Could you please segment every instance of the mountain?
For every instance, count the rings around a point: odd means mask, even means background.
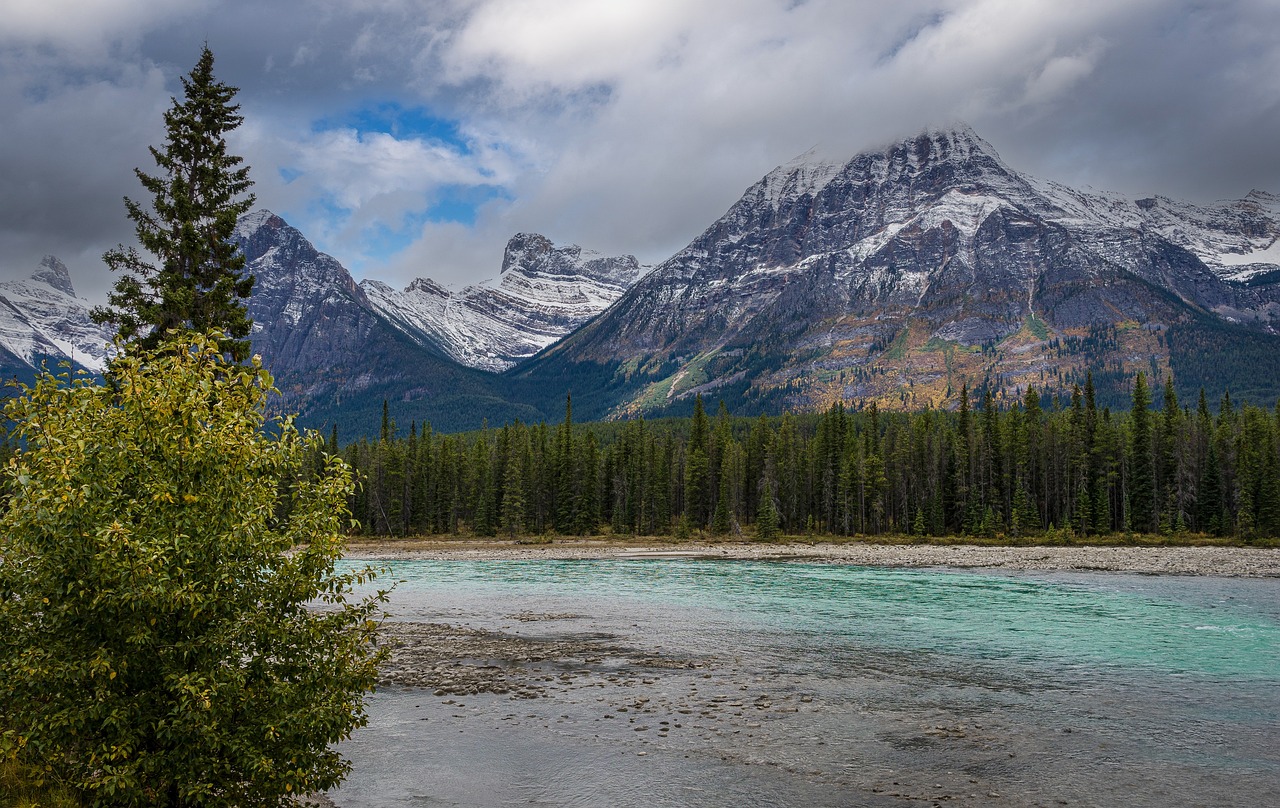
[[[25,279],[0,283],[0,373],[6,378],[16,377],[25,382],[31,380],[43,362],[51,371],[60,372],[57,366],[60,362],[70,362],[75,369],[99,373],[104,369],[108,357],[107,346],[114,333],[114,329],[94,324],[89,318],[90,303],[76,296],[68,270],[56,257],[46,256],[32,275]]]
[[[542,235],[522,233],[512,238],[506,246],[498,285],[474,284],[455,294],[429,279],[417,279],[401,292],[377,280],[363,280],[360,286],[370,303],[416,343],[436,349],[465,366],[494,371],[504,371],[550,345],[606,309],[640,278],[645,270],[633,256],[608,257],[573,245],[558,248]]]
[[[1134,200],[1072,189],[1018,174],[968,126],[929,131],[842,162],[807,154],[769,173],[691,244],[647,274],[605,313],[514,372],[519,379],[567,382],[584,417],[683,411],[697,392],[723,399],[739,412],[821,408],[838,400],[897,407],[954,406],[962,384],[1000,398],[1018,395],[1032,383],[1043,391],[1065,392],[1089,370],[1114,401],[1134,370],[1174,374],[1181,385],[1242,388],[1274,401],[1280,379],[1280,338],[1280,220],[1276,196],[1255,192],[1238,201],[1199,205],[1158,198]]]
[[[1156,387],[1171,373],[1182,397],[1203,386],[1214,400],[1228,386],[1234,397],[1270,405],[1280,394],[1280,200],[1257,190],[1240,200],[1203,204],[1082,191],[1019,174],[971,129],[961,126],[928,132],[839,161],[809,153],[768,173],[691,244],[648,273],[631,257],[610,258],[522,233],[508,243],[499,280],[454,293],[421,278],[401,292],[372,280],[357,284],[343,267],[269,210],[245,215],[234,232],[257,282],[249,306],[254,350],[262,354],[284,394],[278,409],[299,412],[302,424],[324,429],[336,422],[342,435],[376,434],[384,399],[402,426],[412,420],[446,430],[560,416],[566,391],[573,392],[575,415],[586,418],[687,412],[696,393],[723,400],[737,413],[819,409],[837,401],[900,408],[955,407],[961,388],[1007,401],[1034,384],[1041,392],[1066,394],[1091,371],[1102,404],[1123,404],[1133,372],[1147,370]],[[41,358],[68,359],[90,370],[102,369],[108,332],[91,324],[62,264],[48,258],[31,278],[0,285],[0,371],[29,376]]]
[[[254,323],[250,337],[254,351],[262,355],[284,397],[277,405],[284,411],[298,411],[302,424],[323,429],[335,422],[343,435],[377,434],[383,400],[388,400],[394,417],[407,429],[410,420],[444,430],[478,428],[485,417],[497,424],[513,419],[536,420],[543,416],[539,411],[509,401],[499,377],[458,365],[447,357],[425,348],[391,322],[371,301],[337,260],[319,251],[297,230],[269,211],[261,210],[243,216],[233,236],[247,258],[246,270],[257,279],[247,310]]]

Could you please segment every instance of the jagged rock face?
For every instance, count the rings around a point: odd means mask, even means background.
[[[351,349],[363,341],[379,319],[346,269],[333,258],[316,250],[297,230],[269,211],[254,211],[241,219],[233,235],[246,257],[246,271],[256,277],[253,292],[248,302],[248,313],[254,324],[250,335],[254,350],[269,360],[269,365],[280,369],[284,376],[310,377],[310,383],[297,393],[306,397],[339,382],[359,388],[359,375],[344,379],[330,378],[331,371],[348,363]]]
[[[608,257],[573,245],[558,248],[542,235],[519,233],[507,245],[497,287],[479,283],[454,294],[429,279],[417,279],[401,292],[373,279],[360,283],[371,304],[415,342],[433,347],[466,366],[502,372],[553,343],[603,311],[639,279],[644,270],[633,256]]]
[[[255,276],[255,286],[247,310],[254,323],[251,338],[254,351],[261,354],[283,395],[276,408],[300,413],[303,424],[321,428],[332,422],[340,423],[343,435],[376,433],[383,399],[391,401],[393,414],[406,428],[411,420],[445,429],[477,428],[485,417],[498,423],[514,417],[536,418],[539,414],[506,402],[492,377],[466,369],[410,340],[374,305],[339,261],[319,251],[294,228],[269,211],[256,211],[241,218],[233,237],[247,257],[246,271]]]
[[[90,304],[76,296],[68,270],[56,257],[46,256],[28,279],[0,283],[0,370],[6,375],[28,376],[44,362],[53,371],[59,362],[70,361],[73,367],[99,373],[104,369],[108,358],[108,347],[115,329],[95,324],[89,319]]]
[[[613,414],[660,409],[694,393],[716,390],[801,408],[866,397],[897,406],[947,405],[964,382],[1015,391],[1033,383],[1043,388],[1045,373],[1063,383],[1079,378],[1086,363],[1102,360],[1142,368],[1131,354],[1171,361],[1158,333],[1207,311],[1273,331],[1280,322],[1280,283],[1280,219],[1276,197],[1256,192],[1239,201],[1200,206],[1162,199],[1129,201],[1112,195],[1085,193],[1020,175],[1005,165],[988,143],[964,126],[920,135],[839,164],[806,155],[769,173],[689,246],[656,268],[603,315],[523,370],[522,375],[572,376],[575,368],[593,368],[600,380],[630,389]],[[1101,329],[1121,333],[1107,357],[1063,357],[1063,340],[1097,338]]]

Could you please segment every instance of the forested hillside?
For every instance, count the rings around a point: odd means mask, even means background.
[[[599,534],[690,535],[695,531],[769,539],[784,533],[955,535],[1016,538],[1069,530],[1076,535],[1191,532],[1247,539],[1280,536],[1280,411],[1235,404],[1225,395],[1212,412],[1203,392],[1193,407],[1182,406],[1170,381],[1164,386],[1162,408],[1154,409],[1145,374],[1133,379],[1130,411],[1117,413],[1097,405],[1091,376],[1066,400],[1043,400],[1033,388],[1014,406],[1000,409],[989,395],[973,403],[964,389],[959,410],[900,413],[832,407],[822,414],[735,419],[723,409],[709,417],[699,396],[692,418],[574,425],[570,406],[560,425],[512,423],[471,433],[444,435],[414,425],[402,436],[385,408],[380,440],[354,442],[341,451],[365,481],[351,505],[366,535],[406,535],[466,532],[483,535]],[[336,431],[326,447],[337,452]]]

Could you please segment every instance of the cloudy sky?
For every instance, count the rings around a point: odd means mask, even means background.
[[[966,120],[1014,167],[1043,177],[1138,196],[1159,194],[1205,201],[1280,187],[1280,3],[1271,0],[365,0],[7,0],[0,47],[0,275],[25,276],[47,252],[71,266],[80,295],[100,301],[112,279],[99,258],[105,249],[132,238],[121,197],[145,198],[132,169],[152,167],[146,146],[162,142],[161,116],[207,40],[219,78],[237,87],[245,121],[232,144],[251,166],[259,205],[276,211],[360,277],[376,277],[400,286],[421,275],[456,285],[496,275],[507,238],[521,230],[655,263],[687,244],[768,170],[814,146],[845,157],[934,125]]]

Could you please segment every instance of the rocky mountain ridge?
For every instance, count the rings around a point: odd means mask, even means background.
[[[68,361],[75,368],[97,373],[104,369],[108,356],[108,346],[114,330],[95,324],[89,319],[90,304],[77,296],[66,266],[54,256],[46,256],[29,278],[0,283],[0,373],[27,381],[43,364],[56,372],[58,363]]]
[[[649,272],[631,257],[610,258],[521,233],[508,244],[499,281],[452,292],[424,278],[399,291],[373,280],[360,282],[277,215],[259,210],[242,218],[235,235],[258,282],[249,304],[254,349],[264,356],[285,396],[280,409],[301,411],[304,424],[375,432],[384,398],[401,423],[429,421],[443,430],[557,417],[571,389],[576,413],[583,419],[683,412],[698,393],[723,400],[737,413],[819,409],[840,400],[850,406],[955,407],[961,387],[1002,400],[1017,397],[1029,386],[1063,395],[1092,372],[1102,397],[1120,403],[1134,370],[1147,370],[1156,382],[1172,372],[1183,392],[1203,383],[1214,398],[1229,386],[1234,396],[1274,402],[1280,378],[1280,198],[1257,190],[1240,200],[1203,204],[1077,190],[1017,173],[971,129],[961,126],[918,135],[838,162],[809,153],[768,173],[688,246]],[[12,365],[29,368],[36,357],[71,358],[91,371],[102,367],[107,332],[87,329],[88,304],[75,298],[66,269],[50,258],[31,279],[0,285],[0,342]]]
[[[1241,200],[1204,205],[1083,192],[1018,174],[968,126],[926,132],[839,163],[806,155],[769,173],[692,243],[643,278],[607,312],[519,370],[521,377],[578,378],[587,387],[617,390],[618,401],[599,400],[598,416],[677,410],[698,391],[761,410],[820,408],[834,402],[877,401],[890,407],[952,406],[962,385],[1016,396],[1029,385],[1063,392],[1090,370],[1120,379],[1143,367],[1162,375],[1186,357],[1166,341],[1236,321],[1273,334],[1280,323],[1280,224],[1275,197],[1258,191]]]
[[[645,270],[633,256],[607,257],[574,245],[558,247],[539,234],[519,233],[506,246],[498,284],[480,283],[454,294],[430,279],[417,278],[401,292],[377,280],[364,280],[359,284],[371,304],[414,341],[439,350],[462,365],[500,372],[537,353],[606,309],[640,278]]]
[[[297,230],[272,212],[260,209],[241,218],[233,237],[246,255],[246,270],[257,279],[247,308],[254,325],[250,336],[254,351],[262,355],[284,397],[277,405],[283,411],[298,411],[308,426],[340,425],[344,434],[369,434],[379,422],[383,400],[395,401],[398,414],[405,422],[432,423],[440,429],[470,428],[479,424],[478,412],[498,420],[536,417],[540,414],[508,401],[496,376],[467,368],[411,338],[371,302],[364,289],[336,259],[319,251]]]

